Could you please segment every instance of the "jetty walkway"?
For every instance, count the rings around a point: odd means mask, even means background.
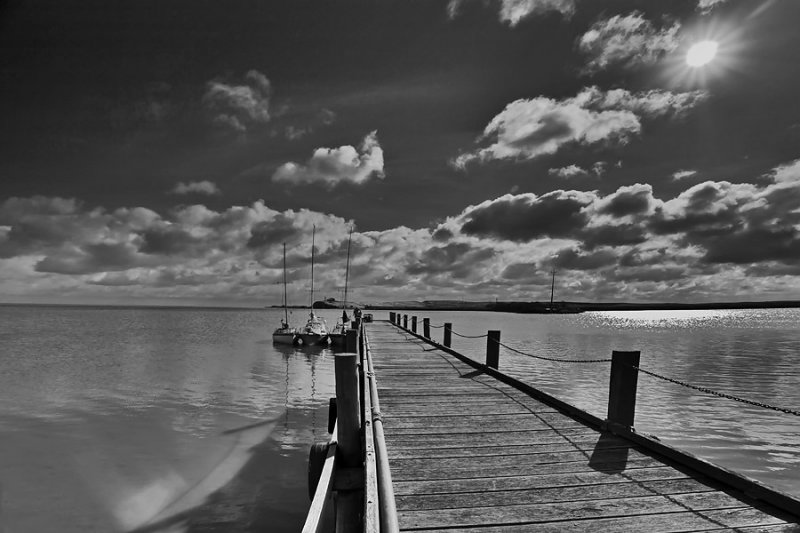
[[[366,478],[358,527],[345,525],[337,504],[335,530],[372,532],[417,531],[446,533],[641,532],[683,532],[800,533],[800,501],[639,434],[631,428],[600,420],[468,358],[429,339],[427,319],[425,337],[403,326],[397,316],[388,321],[378,321],[365,325],[358,350],[362,354],[364,381],[362,395],[373,409],[362,409],[367,446],[365,464]],[[329,481],[327,489],[317,487],[314,505],[322,515],[326,490],[335,491],[336,481]],[[304,531],[331,531],[310,518]],[[328,447],[328,461],[335,456]],[[389,484],[370,489],[370,484]]]

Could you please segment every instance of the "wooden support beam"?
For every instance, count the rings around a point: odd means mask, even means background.
[[[430,339],[431,338],[430,331],[430,319],[428,318],[423,318],[423,335],[426,339]]]
[[[445,323],[443,330],[443,345],[448,348],[451,347],[452,337],[452,323]]]
[[[417,318],[416,316],[412,316],[412,322],[411,331],[414,333],[418,332],[417,331]]]

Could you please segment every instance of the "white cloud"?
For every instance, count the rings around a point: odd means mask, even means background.
[[[569,178],[580,177],[588,175],[588,171],[574,164],[565,167],[559,168],[551,168],[548,170],[548,174],[562,178]]]
[[[680,170],[672,173],[672,180],[678,180],[685,179],[693,176],[697,174],[697,170]]]
[[[377,136],[377,132],[373,131],[364,138],[359,148],[348,145],[337,148],[319,148],[315,150],[311,158],[304,164],[289,162],[279,167],[272,176],[272,181],[293,184],[321,183],[328,187],[333,187],[339,183],[348,182],[361,185],[373,177],[384,178],[384,165],[383,150],[380,145]]]
[[[698,10],[705,12],[711,11],[714,7],[727,1],[728,0],[698,0]]]
[[[513,27],[522,20],[530,16],[538,15],[550,12],[558,12],[567,17],[572,15],[575,10],[575,0],[498,0],[499,8],[498,16],[500,21],[504,22]],[[448,16],[452,19],[457,16],[466,0],[449,0],[447,7]]]
[[[268,122],[271,117],[269,107],[270,103],[271,85],[268,79],[261,73],[255,70],[250,70],[245,75],[243,84],[235,85],[216,80],[210,81],[206,84],[206,91],[201,102],[213,113],[213,121],[218,124],[223,125],[238,132],[246,132],[251,125]]]
[[[585,68],[589,72],[595,72],[616,64],[629,68],[654,63],[664,54],[675,50],[678,46],[678,33],[681,25],[677,22],[668,27],[657,29],[638,11],[625,16],[617,15],[613,17],[595,22],[591,27],[578,41],[578,49],[591,58]]]
[[[196,182],[187,182],[189,183],[180,182],[171,190],[175,194],[184,195],[192,193],[207,195],[215,195],[220,193],[220,191],[216,184],[207,180]]]
[[[623,144],[641,131],[640,117],[652,118],[667,115],[680,115],[704,99],[706,94],[701,91],[679,93],[657,90],[635,93],[622,89],[603,91],[596,87],[584,88],[576,97],[561,100],[539,97],[527,100],[521,99],[511,103],[487,125],[478,142],[492,140],[491,145],[459,155],[451,164],[462,169],[470,162],[500,159],[531,159],[556,152],[567,143],[587,145],[600,143]]]

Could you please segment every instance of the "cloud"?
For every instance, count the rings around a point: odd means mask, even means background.
[[[698,10],[705,12],[710,12],[714,7],[723,3],[728,0],[698,0],[698,4],[697,6]]]
[[[304,165],[292,162],[286,163],[278,168],[272,176],[272,182],[282,182],[292,185],[320,183],[329,188],[334,187],[341,183],[363,184],[373,177],[384,179],[384,165],[383,150],[380,145],[377,136],[377,131],[372,131],[363,140],[358,150],[352,146],[342,146],[338,148],[319,148],[315,150],[312,156]]]
[[[513,27],[526,18],[551,12],[557,12],[567,17],[571,16],[575,10],[575,0],[497,0],[499,7],[499,20]],[[447,7],[448,17],[452,19],[457,16],[466,0],[449,0]]]
[[[590,28],[578,41],[578,49],[590,58],[584,69],[590,73],[599,71],[618,64],[626,69],[655,63],[664,55],[676,49],[679,45],[678,36],[680,25],[677,21],[670,26],[658,29],[638,11],[623,16],[618,15],[595,22]]]
[[[573,164],[566,167],[558,168],[550,168],[547,173],[552,176],[556,176],[562,178],[567,178],[582,177],[588,175],[588,171],[576,165]]]
[[[680,180],[688,178],[696,175],[698,171],[694,170],[681,170],[674,172],[671,176],[673,180]]]
[[[190,194],[215,195],[219,194],[221,192],[215,183],[207,180],[196,182],[190,182],[186,183],[180,182],[170,191],[175,194],[182,195]]]
[[[510,299],[546,298],[550,294],[547,273],[554,266],[559,269],[560,299],[721,300],[736,294],[738,298],[800,298],[797,281],[800,261],[800,160],[782,165],[747,182],[707,181],[659,198],[647,182],[622,186],[611,192],[560,190],[544,194],[508,194],[470,206],[433,227],[416,229],[401,226],[378,231],[356,231],[353,235],[350,282],[357,300],[431,299],[435,298]],[[311,233],[316,226],[316,260],[325,267],[314,273],[320,297],[337,295],[344,271],[350,221],[330,214],[306,210],[274,210],[262,202],[216,210],[200,205],[182,205],[161,213],[138,207],[108,210],[65,198],[11,198],[0,203],[0,292],[10,298],[56,298],[65,295],[105,298],[177,298],[189,301],[226,301],[264,305],[265,297],[276,303],[282,298],[282,242],[288,243],[289,301],[306,301],[310,266]]]
[[[212,119],[215,123],[244,134],[251,126],[266,123],[271,119],[270,108],[271,84],[263,74],[255,70],[251,70],[246,73],[242,85],[235,85],[216,80],[207,82],[206,89],[201,102],[212,114]]]
[[[679,93],[657,90],[635,93],[622,89],[603,91],[596,87],[587,87],[574,97],[561,100],[539,97],[527,100],[521,99],[508,104],[505,109],[491,120],[478,140],[482,144],[490,145],[460,155],[451,163],[459,169],[474,161],[482,162],[500,159],[525,160],[554,153],[568,143],[587,145],[602,143],[609,144],[624,144],[641,130],[641,119],[668,116],[679,116],[705,99],[706,93],[702,91]]]
[[[593,193],[559,190],[540,196],[529,193],[514,196],[509,194],[493,200],[469,208],[459,217],[462,221],[461,230],[464,234],[481,237],[491,237],[518,242],[524,242],[543,237],[555,238],[568,236],[586,224],[589,219],[583,208],[592,203],[596,197]]]

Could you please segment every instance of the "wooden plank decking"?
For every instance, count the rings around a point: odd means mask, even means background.
[[[677,468],[624,439],[597,431],[518,390],[483,373],[386,322],[374,322],[368,328],[401,530],[484,533],[592,531],[658,532],[735,531],[750,533],[800,532],[792,517],[753,501],[685,468]]]

